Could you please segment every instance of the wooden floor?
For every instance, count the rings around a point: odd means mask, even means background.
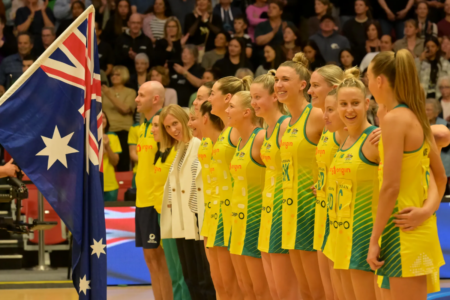
[[[63,289],[30,289],[8,290],[0,290],[0,299],[15,300],[47,300],[51,299],[66,300],[79,300],[76,290],[73,288],[65,288]],[[113,300],[153,300],[155,299],[152,290],[151,286],[145,286],[133,287],[108,287],[107,294],[108,295],[107,300]]]

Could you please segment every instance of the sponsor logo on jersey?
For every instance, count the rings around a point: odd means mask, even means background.
[[[327,143],[329,138],[326,136],[323,138],[323,143],[326,144]]]
[[[149,239],[147,243],[157,244],[156,243],[158,242],[156,241],[155,240],[156,237],[155,234],[150,234],[149,237]]]
[[[145,151],[146,152],[153,149],[153,145],[142,145],[142,146],[138,144],[137,147],[137,152]]]
[[[242,169],[242,166],[240,165],[230,165],[230,170],[232,170],[236,171]]]
[[[240,152],[239,157],[241,158],[245,156],[245,152]]]
[[[317,147],[316,151],[316,155],[323,156],[321,155],[325,155],[325,150],[319,150]]]
[[[298,129],[296,128],[294,128],[292,132],[293,136],[294,135],[298,133]]]
[[[205,148],[210,144],[208,142],[204,142],[202,146]]]
[[[155,165],[154,169],[154,173],[157,173],[162,172],[162,168],[156,167]]]
[[[271,159],[272,158],[268,155],[262,155],[261,153],[261,159],[264,161],[270,161]]]
[[[423,152],[423,156],[427,156],[428,154],[428,148],[424,148]]]
[[[329,170],[331,171],[333,175],[338,174],[346,175],[344,174],[348,173],[351,173],[351,169],[349,168],[337,168],[334,166]]]
[[[266,150],[270,150],[271,148],[271,144],[269,143],[267,143]]]
[[[198,159],[201,160],[206,159],[207,155],[206,157],[206,154],[198,154]]]
[[[213,149],[212,154],[213,155],[214,155],[220,152],[220,149]]]
[[[346,161],[350,161],[353,157],[353,155],[352,154],[348,154],[345,158]]]
[[[287,147],[293,146],[293,142],[283,142],[283,140],[281,146],[286,148],[287,149],[289,148]]]

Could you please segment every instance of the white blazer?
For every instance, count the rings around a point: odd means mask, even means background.
[[[182,144],[177,151],[177,155],[172,165],[172,171],[170,172],[164,188],[164,194],[161,215],[161,238],[165,239],[170,238],[183,238],[188,239],[203,240],[203,236],[200,236],[204,215],[204,205],[203,184],[201,172],[201,164],[198,162],[197,172],[195,176],[197,199],[198,221],[196,219],[194,214],[189,207],[189,202],[191,190],[192,178],[192,172],[191,168],[197,157],[198,151],[201,141],[194,137],[189,143],[184,161],[179,172],[178,167],[182,154],[185,150],[185,144]],[[169,185],[172,193],[172,207],[168,208],[169,199],[168,194]]]

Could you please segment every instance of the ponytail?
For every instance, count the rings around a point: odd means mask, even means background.
[[[240,91],[248,91],[250,90],[250,86],[253,80],[251,76],[245,76],[244,78],[240,79],[236,77],[232,76],[228,76],[222,78],[217,81],[220,85],[219,89],[223,95],[229,94],[233,95]]]
[[[202,117],[203,116],[206,114],[208,114],[208,116],[214,128],[218,130],[218,131],[222,131],[224,127],[225,127],[223,122],[218,116],[214,115],[211,113],[212,107],[211,103],[209,101],[204,101],[200,107],[200,112]]]
[[[304,53],[302,52],[297,52],[292,60],[293,61],[287,61],[281,64],[280,67],[289,67],[294,69],[299,76],[300,80],[304,80],[307,84],[303,92],[305,99],[309,99],[309,96],[307,92],[309,88],[310,83],[311,73],[308,68],[309,68],[309,62]]]
[[[343,88],[349,87],[353,87],[359,89],[362,93],[365,99],[366,93],[366,88],[363,82],[359,79],[360,77],[360,72],[359,68],[355,67],[352,68],[348,69],[344,72],[344,78],[337,88],[337,93],[339,93],[339,90]]]

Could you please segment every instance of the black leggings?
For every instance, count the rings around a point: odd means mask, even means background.
[[[123,152],[119,154],[119,161],[116,167],[116,171],[121,172],[125,172],[130,170],[130,159],[128,141],[128,131],[123,130],[123,131],[114,132],[117,134],[121,145],[122,151]]]

